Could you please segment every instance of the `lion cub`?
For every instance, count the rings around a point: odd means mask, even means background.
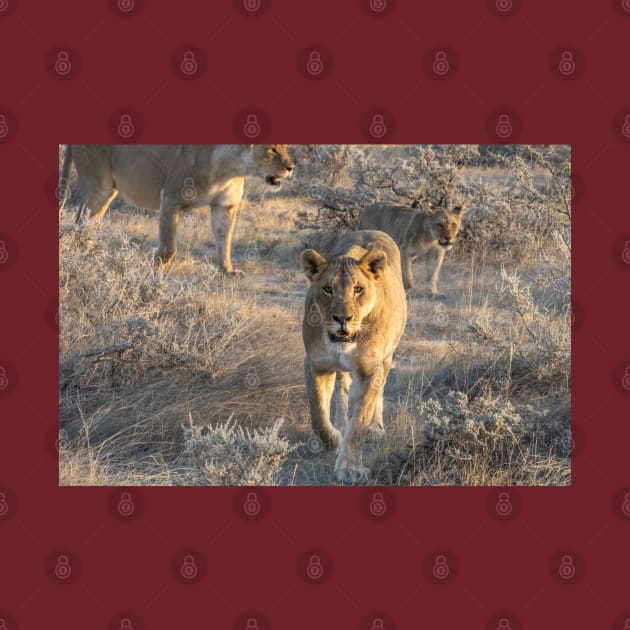
[[[305,274],[311,282],[306,298],[302,332],[306,351],[305,378],[313,429],[327,447],[338,451],[334,472],[338,482],[353,483],[366,482],[371,471],[362,464],[362,446],[369,428],[382,433],[383,390],[392,362],[392,358],[405,327],[407,315],[406,295],[403,287],[399,249],[393,239],[381,231],[356,231],[341,238],[325,258],[313,249],[302,251],[301,261]],[[331,402],[334,398],[335,426],[331,421]]]
[[[400,205],[385,203],[376,203],[363,209],[360,218],[361,228],[382,230],[392,236],[400,248],[402,259],[402,270],[405,289],[413,288],[411,263],[418,256],[425,256],[427,271],[427,278],[432,296],[438,296],[437,284],[445,253],[452,247],[461,226],[462,217],[465,211],[461,205],[451,208],[436,208],[429,202],[424,210]]]

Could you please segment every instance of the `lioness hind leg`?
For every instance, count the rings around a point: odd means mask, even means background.
[[[331,400],[335,384],[336,372],[330,372],[318,373],[313,370],[307,357],[304,364],[306,389],[310,408],[312,428],[326,447],[332,450],[337,450],[341,439],[341,432],[331,424],[330,416]]]
[[[101,219],[108,209],[118,193],[117,188],[112,189],[103,189],[96,192],[92,192],[86,197],[86,201],[79,206],[75,221],[77,224],[82,223],[87,220],[86,214],[89,212],[89,218]]]
[[[92,218],[99,219],[104,215],[117,195],[118,191],[115,187],[109,194],[104,201],[97,199],[93,201],[88,202],[88,207],[90,207],[91,211],[90,215]]]
[[[228,274],[241,273],[233,269],[231,261],[231,253],[232,239],[239,203],[225,206],[221,205],[211,207],[211,220],[214,239],[217,250],[218,264],[223,272]]]
[[[176,232],[179,219],[180,205],[168,205],[163,201],[160,211],[159,228],[159,240],[158,247],[154,255],[154,270],[157,272],[160,268],[165,269],[169,266],[176,253]]]
[[[349,372],[342,371],[337,373],[333,398],[334,408],[334,425],[343,433],[346,424],[348,411],[348,395],[351,384],[351,376]]]

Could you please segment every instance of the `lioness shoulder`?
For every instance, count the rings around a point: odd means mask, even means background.
[[[418,209],[402,205],[385,203],[375,203],[363,209],[360,216],[360,224],[363,229],[379,229],[391,235],[401,249],[403,279],[406,290],[413,287],[411,263],[418,256],[425,258],[427,267],[427,278],[431,294],[436,295],[439,276],[446,251],[450,250],[461,227],[461,223],[465,210],[460,204],[450,207],[435,207],[430,203]]]
[[[342,237],[325,257],[310,248],[301,253],[302,268],[311,283],[306,296],[303,326],[303,339],[306,351],[305,378],[313,428],[324,444],[338,452],[334,472],[338,481],[351,483],[366,482],[370,472],[362,464],[362,444],[368,430],[382,431],[383,389],[391,366],[393,355],[405,327],[407,315],[406,295],[403,286],[399,248],[391,237],[381,231],[357,231]],[[335,423],[331,422],[331,401],[334,395]],[[352,403],[348,414],[348,394]]]

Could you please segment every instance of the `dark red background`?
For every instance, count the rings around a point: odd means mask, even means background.
[[[630,394],[621,381],[630,360],[627,326],[630,267],[621,254],[630,236],[630,142],[621,127],[630,109],[630,5],[606,0],[498,0],[505,13],[489,0],[411,2],[387,0],[379,13],[367,1],[250,0],[250,13],[242,2],[136,1],[129,14],[121,14],[116,1],[0,2],[0,112],[8,126],[0,139],[3,181],[0,232],[9,258],[0,265],[0,361],[9,383],[0,393],[0,480],[6,509],[0,509],[0,616],[8,630],[33,627],[86,628],[242,628],[277,629],[368,628],[512,628],[623,628],[630,613],[630,518],[621,510],[625,492],[630,492],[628,403]],[[247,113],[258,113],[261,140],[301,143],[373,142],[368,123],[379,112],[388,132],[381,141],[411,143],[494,143],[497,115],[508,112],[513,132],[504,142],[571,143],[577,180],[574,213],[573,421],[576,428],[573,488],[510,489],[515,512],[507,519],[496,514],[494,488],[393,488],[383,497],[389,510],[376,518],[365,509],[374,490],[363,488],[286,488],[257,490],[262,510],[252,519],[241,510],[242,490],[215,488],[134,488],[136,510],[130,519],[115,516],[121,490],[105,488],[58,488],[55,438],[57,411],[57,214],[55,196],[58,142],[116,142],[120,116],[131,115],[134,142],[240,142]],[[194,554],[200,573],[188,583],[175,570],[185,554]],[[303,568],[313,552],[321,556],[324,580],[308,581]],[[445,555],[451,568],[448,581],[433,580],[430,569],[437,555]],[[52,571],[60,554],[68,555],[73,579],[58,583]],[[177,55],[190,48],[197,54],[194,74],[182,74]],[[557,71],[562,49],[573,51],[576,70],[568,77]],[[450,63],[445,75],[432,74],[432,54],[447,50]],[[59,50],[67,50],[72,69],[63,78],[53,71]],[[576,572],[569,581],[558,578],[557,564],[568,553]],[[306,73],[304,63],[315,49],[324,66],[315,78]]]

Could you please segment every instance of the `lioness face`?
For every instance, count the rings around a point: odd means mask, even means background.
[[[464,211],[461,206],[457,206],[450,210],[443,208],[434,208],[433,205],[429,205],[428,211],[430,218],[430,229],[435,239],[444,250],[450,250],[455,240],[458,232],[461,226],[461,222]]]
[[[254,145],[253,150],[253,162],[260,176],[264,178],[267,184],[278,190],[283,180],[291,175],[295,167],[295,164],[289,155],[286,144],[274,144],[272,145]]]
[[[328,262],[314,250],[305,250],[301,256],[303,268],[307,276],[312,282],[315,303],[321,316],[321,324],[330,343],[355,344],[362,330],[368,329],[366,319],[373,309],[376,299],[376,286],[386,262],[386,254],[379,250],[373,250],[366,253],[361,260],[345,257]]]

